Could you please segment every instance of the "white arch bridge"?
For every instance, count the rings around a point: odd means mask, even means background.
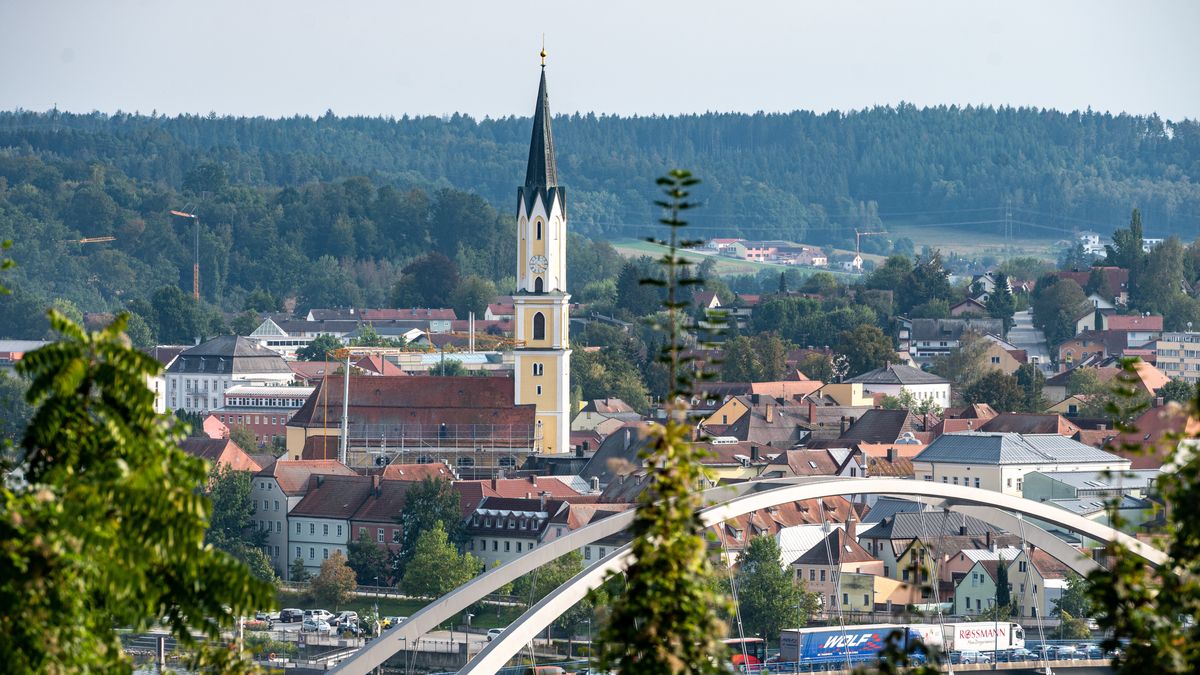
[[[748,482],[705,490],[701,517],[707,527],[751,512],[790,502],[852,495],[890,495],[940,500],[945,508],[968,515],[1012,533],[1021,533],[1028,542],[1041,548],[1084,576],[1098,565],[1055,536],[1025,520],[1028,516],[1096,540],[1119,542],[1154,568],[1166,562],[1166,554],[1125,534],[1052,505],[972,487],[893,478],[792,478]],[[431,603],[341,663],[334,671],[350,675],[365,675],[431,630],[504,585],[565,554],[629,528],[635,513],[631,510],[601,520],[556,539],[478,577]],[[459,671],[473,675],[496,672],[551,623],[605,580],[608,574],[626,569],[633,560],[628,543],[576,575],[529,609]]]

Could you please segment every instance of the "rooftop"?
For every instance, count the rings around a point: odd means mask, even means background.
[[[935,374],[926,372],[916,368],[898,364],[888,364],[887,366],[870,371],[844,381],[848,383],[916,385],[925,384],[949,384],[947,380]]]
[[[1125,461],[1119,457],[1056,434],[1035,434],[959,432],[944,434],[935,440],[915,458],[915,462],[935,462],[965,464],[1037,464],[1078,463],[1113,463]]]

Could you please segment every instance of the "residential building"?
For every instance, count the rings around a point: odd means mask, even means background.
[[[995,606],[998,572],[1001,565],[1007,566],[1007,562],[996,559],[976,560],[971,567],[954,586],[953,607],[952,613],[956,616],[970,616],[982,614]]]
[[[928,400],[944,408],[951,403],[951,385],[949,381],[937,375],[912,367],[894,364],[889,365],[848,379],[844,383],[861,383],[865,394],[883,394],[888,396],[897,397],[906,392],[919,402]]]
[[[987,334],[983,337],[987,347],[982,356],[984,366],[1012,375],[1021,365],[1028,363],[1027,351],[1017,347],[1009,342],[991,334]]]
[[[267,531],[265,550],[277,574],[284,579],[288,578],[287,566],[295,556],[289,556],[288,514],[307,493],[312,475],[330,475],[351,476],[356,475],[353,470],[335,461],[291,461],[285,460],[272,463],[253,475],[251,485],[251,499],[256,509],[254,520],[259,529]]]
[[[386,473],[374,478],[371,489],[366,498],[353,514],[350,520],[350,542],[364,538],[386,549],[391,553],[399,553],[403,529],[399,521],[408,492],[416,482],[412,480],[389,480]]]
[[[719,441],[744,441],[761,446],[770,446],[777,449],[792,447],[804,440],[809,433],[806,417],[807,410],[805,406],[788,399],[758,394],[751,394],[747,396],[736,396],[731,398],[700,423],[699,430]]]
[[[960,317],[973,316],[982,317],[987,315],[987,309],[985,304],[973,298],[967,298],[950,307],[950,317]]]
[[[1181,379],[1191,384],[1200,383],[1200,332],[1164,332],[1154,345],[1157,355],[1156,365],[1168,378]]]
[[[1129,468],[1128,460],[1056,434],[1033,434],[962,432],[941,435],[912,460],[917,480],[947,483],[991,490],[1015,496],[1022,496],[1025,475],[1037,471],[1123,471]]]
[[[1055,601],[1061,597],[1067,586],[1068,576],[1073,573],[1068,566],[1040,549],[1029,545],[1029,549],[1018,554],[1017,558],[1009,564],[1008,574],[1011,601],[1016,607],[1015,617],[1025,619],[1032,619],[1050,616],[1056,607]]]
[[[1129,270],[1118,267],[1094,267],[1087,270],[1077,271],[1060,271],[1055,274],[1060,279],[1071,279],[1084,289],[1088,288],[1093,271],[1097,270],[1103,281],[1102,287],[1098,290],[1104,302],[1112,306],[1123,306],[1128,304],[1129,295]]]
[[[220,336],[180,353],[166,372],[166,383],[168,408],[202,414],[222,406],[224,392],[235,383],[254,382],[283,385],[292,382],[292,371],[280,355],[244,337],[236,336]]]
[[[156,413],[163,414],[168,410],[166,377],[165,372],[182,352],[188,348],[187,346],[157,346],[146,350],[146,353],[159,362],[162,367],[160,372],[147,376],[147,386],[154,394],[154,409]]]
[[[1101,313],[1101,329],[1108,331],[1119,331],[1126,334],[1127,347],[1135,347],[1144,345],[1160,338],[1163,330],[1163,317],[1159,315],[1137,315],[1122,315]]]
[[[253,433],[258,444],[264,446],[275,444],[282,445],[286,438],[286,427],[289,420],[303,405],[314,391],[314,387],[247,384],[234,384],[223,393],[224,404],[209,413],[227,427],[245,426]]]
[[[926,593],[932,585],[930,575],[936,561],[939,571],[962,551],[972,549],[989,549],[995,546],[1006,546],[1020,539],[1016,536],[1004,534],[985,522],[956,512],[929,509],[916,511],[895,511],[859,535],[859,543],[884,564],[883,576],[921,585]]]
[[[551,518],[567,507],[567,502],[541,496],[533,498],[485,497],[465,522],[464,532],[467,538],[466,550],[483,561],[486,569],[508,562],[533,549],[540,543],[550,524]]]
[[[884,564],[860,545],[856,539],[857,519],[852,513],[844,529],[836,529],[829,533],[825,540],[791,562],[794,578],[805,583],[807,591],[818,593],[826,612],[833,612],[841,605],[853,602],[847,597],[841,598],[842,593],[849,593],[849,587],[842,587],[838,582],[842,574],[876,575],[884,576]],[[873,607],[873,601],[869,599],[861,605]],[[856,592],[855,602],[862,595]]]
[[[48,343],[47,341],[37,340],[16,340],[4,339],[0,341],[0,370],[11,372],[18,361],[23,357],[25,353],[38,349]]]
[[[352,475],[311,475],[306,493],[288,514],[288,568],[295,560],[301,559],[310,575],[314,576],[319,573],[322,562],[338,551],[347,556],[351,533],[351,520],[370,495],[378,483],[379,477]]]
[[[999,319],[989,318],[952,318],[948,319],[912,319],[909,337],[909,352],[918,362],[927,362],[939,356],[943,356],[958,347],[964,333],[973,333],[980,336],[989,334],[999,336],[1004,334],[1003,322]]]

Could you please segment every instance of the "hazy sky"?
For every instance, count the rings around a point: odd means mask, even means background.
[[[658,113],[852,108],[908,101],[916,104],[981,103],[1156,113],[1168,118],[1200,117],[1200,1],[996,1],[909,2],[889,1],[667,2],[643,1],[476,2],[196,0],[192,1],[0,0],[0,108],[180,112],[278,116],[319,113],[390,115],[465,112],[477,116],[530,115],[536,85],[538,45],[545,31],[554,112]]]

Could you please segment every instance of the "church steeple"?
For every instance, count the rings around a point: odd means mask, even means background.
[[[547,188],[557,186],[557,176],[549,106],[544,61],[545,55],[544,48],[542,54],[543,62],[534,118],[525,185],[529,192],[533,192],[538,188]]]

